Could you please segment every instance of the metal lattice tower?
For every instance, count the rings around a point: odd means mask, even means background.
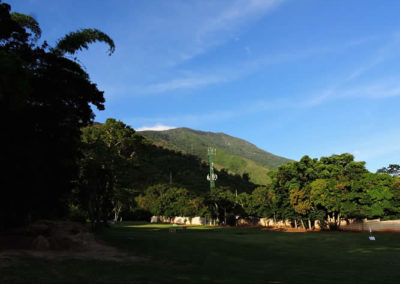
[[[216,154],[216,149],[211,147],[208,147],[208,151],[209,161],[210,171],[208,176],[207,177],[207,178],[210,182],[210,188],[211,190],[215,188],[215,180],[217,179],[217,175],[215,173],[214,175],[213,164],[213,158]]]

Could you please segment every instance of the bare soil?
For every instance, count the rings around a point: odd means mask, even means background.
[[[144,259],[142,258],[129,255],[103,243],[95,239],[94,235],[83,225],[75,222],[41,220],[25,228],[18,228],[0,235],[0,268],[11,265],[17,261],[18,257],[25,256],[35,257],[53,260],[76,259],[90,259],[120,261],[139,261]]]

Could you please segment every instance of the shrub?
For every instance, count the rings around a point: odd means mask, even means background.
[[[340,229],[339,225],[337,223],[333,222],[329,222],[328,225],[329,230],[332,231],[339,231]]]
[[[147,210],[139,208],[133,208],[135,209],[128,210],[121,212],[121,216],[123,220],[128,221],[150,221],[150,220],[153,215],[152,213]]]
[[[231,226],[235,226],[236,224],[236,216],[234,215],[228,215],[226,219],[226,221],[227,225]]]
[[[88,217],[86,212],[83,210],[82,210],[77,206],[72,205],[70,208],[68,218],[68,220],[75,222],[79,222],[80,223],[85,224]]]

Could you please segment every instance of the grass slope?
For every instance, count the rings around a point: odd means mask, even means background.
[[[225,169],[231,174],[237,174],[242,175],[245,173],[249,173],[250,181],[256,184],[263,185],[268,184],[270,179],[267,174],[270,170],[268,167],[263,166],[258,163],[248,159],[237,156],[231,155],[227,153],[223,150],[218,150],[217,149],[218,153],[215,157],[214,164],[215,162],[215,168],[219,170]]]
[[[275,169],[280,165],[288,162],[291,160],[274,155],[258,148],[254,145],[244,140],[221,133],[206,132],[194,130],[187,128],[178,128],[165,131],[142,131],[141,134],[152,140],[157,144],[171,149],[195,155],[206,161],[208,160],[207,153],[207,147],[212,146],[217,148],[217,154],[215,162],[216,167],[220,169],[225,167],[230,173],[239,174],[248,173],[252,182],[259,184],[266,184],[270,181],[266,174],[271,169]]]
[[[98,237],[105,242],[119,248],[130,255],[143,257],[142,261],[135,262],[126,260],[114,261],[90,260],[45,260],[38,258],[21,258],[16,261],[11,261],[5,266],[0,266],[0,283],[26,282],[45,283],[176,283],[288,283],[397,283],[400,276],[398,251],[400,251],[400,241],[398,234],[382,233],[375,234],[377,240],[373,242],[368,240],[368,233],[347,233],[331,232],[309,233],[289,233],[265,231],[259,228],[229,228],[198,226],[190,227],[184,232],[179,226],[176,233],[169,233],[170,225],[157,225],[130,223],[122,223],[102,232]]]
[[[186,188],[192,193],[199,195],[203,195],[209,192],[209,182],[205,179],[209,173],[209,166],[198,157],[190,154],[184,154],[180,151],[177,151],[156,146],[146,138],[138,144],[135,150],[137,166],[131,173],[132,177],[132,182],[131,186],[137,190],[142,192],[148,187],[152,185],[161,183],[168,184],[171,178],[174,186]],[[217,186],[233,188],[237,189],[239,193],[242,192],[251,192],[257,185],[238,175],[234,175],[226,171],[219,171],[217,167],[215,172],[218,176]],[[144,136],[138,134],[142,138]]]

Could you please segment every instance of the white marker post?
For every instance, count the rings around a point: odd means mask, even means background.
[[[376,240],[374,236],[372,236],[372,230],[370,226],[369,229],[370,233],[369,240],[374,241]]]

